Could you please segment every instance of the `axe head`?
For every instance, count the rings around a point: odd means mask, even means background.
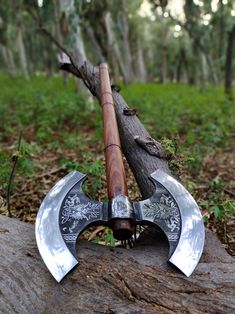
[[[127,196],[119,195],[114,198],[107,204],[91,200],[82,192],[82,185],[86,178],[84,174],[74,171],[69,174],[59,181],[46,196],[41,205],[36,220],[36,240],[41,255],[47,267],[51,273],[58,282],[78,264],[76,253],[76,243],[77,239],[84,229],[92,225],[108,225],[112,226],[112,222],[116,219],[120,221],[130,220],[132,225],[139,224],[150,224],[160,228],[165,234],[170,244],[169,257],[169,261],[182,271],[185,275],[189,276],[195,268],[201,256],[204,244],[204,225],[200,211],[195,201],[186,189],[176,180],[161,170],[158,170],[151,175],[151,179],[155,185],[156,190],[151,198],[138,202],[131,203]]]
[[[103,223],[103,217],[106,209],[102,210],[103,204],[99,202],[93,201],[86,196],[82,191],[82,185],[86,178],[85,174],[75,171],[73,171],[59,181],[49,192],[41,204],[36,220],[35,232],[37,245],[42,258],[50,272],[58,282],[62,280],[64,276],[78,264],[78,261],[76,255],[76,241],[80,233],[91,224],[98,223]]]
[[[154,183],[156,189],[154,194],[148,199],[133,204],[138,213],[141,224],[149,224],[159,227],[165,234],[168,240],[170,248],[168,258],[170,262],[183,272],[186,276],[190,276],[199,262],[204,246],[205,233],[203,219],[198,205],[188,191],[174,178],[161,170],[158,170],[151,174],[150,180]]]

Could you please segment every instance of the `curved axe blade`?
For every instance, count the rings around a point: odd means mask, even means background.
[[[158,170],[151,174],[151,179],[155,185],[157,191],[148,199],[133,204],[138,214],[138,218],[139,222],[148,224],[149,223],[161,228],[167,237],[169,242],[170,248],[168,257],[170,262],[182,271],[186,276],[190,276],[197,265],[200,259],[203,250],[204,244],[205,233],[203,221],[198,205],[186,189],[175,179],[161,170]]]
[[[37,216],[35,230],[37,243],[41,256],[50,272],[58,282],[62,280],[65,275],[75,267],[78,263],[76,255],[76,241],[80,233],[88,226],[92,224],[105,222],[107,219],[106,215],[107,213],[106,206],[99,202],[90,200],[82,191],[82,185],[86,178],[85,175],[76,171],[73,171],[58,182],[49,192],[43,201],[41,205]]]

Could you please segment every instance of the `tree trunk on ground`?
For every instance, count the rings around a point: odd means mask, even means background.
[[[165,241],[159,233],[151,231],[140,237],[135,248],[131,249],[113,248],[99,245],[83,240],[78,240],[78,256],[80,263],[59,285],[50,274],[39,255],[35,240],[33,225],[0,215],[0,255],[1,259],[0,268],[1,272],[0,281],[0,313],[7,313],[35,314],[44,313],[56,314],[65,313],[71,314],[76,313],[87,314],[91,313],[142,314],[148,314],[217,313],[226,314],[235,312],[235,268],[233,258],[227,254],[213,233],[208,230],[206,234],[206,244],[203,256],[193,275],[189,279],[166,264],[168,247]]]
[[[234,54],[235,36],[235,24],[232,29],[228,34],[228,39],[226,55],[225,72],[225,91],[228,96],[232,98],[232,90],[233,72],[233,58]]]

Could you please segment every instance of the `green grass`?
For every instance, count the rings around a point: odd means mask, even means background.
[[[70,78],[67,85],[65,86],[61,77],[50,78],[41,76],[36,76],[28,80],[17,77],[12,78],[1,74],[0,79],[1,90],[0,97],[0,172],[0,190],[6,191],[7,182],[12,166],[12,156],[17,153],[17,145],[20,132],[22,131],[23,137],[19,154],[20,157],[17,166],[17,171],[22,173],[26,177],[34,174],[37,168],[31,157],[36,154],[43,154],[44,148],[51,149],[51,150],[73,148],[80,152],[80,159],[86,157],[90,141],[96,148],[97,136],[95,127],[99,124],[100,119],[99,114],[99,106],[95,105],[93,110],[91,110],[82,96],[77,93],[74,79]]]
[[[86,102],[84,98],[76,92],[75,84],[72,78],[65,87],[61,77],[48,78],[40,76],[34,77],[28,81],[21,78],[8,78],[2,75],[0,78],[1,89],[0,100],[0,114],[1,118],[0,133],[1,138],[7,136],[17,137],[17,128],[26,129],[30,126],[33,126],[36,140],[44,143],[52,140],[55,133],[61,136],[69,129],[70,133],[73,128],[86,125],[94,118],[89,117],[90,112],[87,108]]]
[[[216,149],[217,147],[231,144],[231,140],[235,133],[235,104],[227,99],[221,88],[212,88],[203,93],[199,92],[199,87],[180,84],[170,84],[166,85],[152,84],[135,84],[122,89],[122,94],[130,106],[138,110],[140,118],[153,137],[167,141],[171,140],[176,143],[178,153],[184,154],[184,161],[192,168],[198,168],[199,162],[204,155]]]
[[[16,151],[8,148],[17,145],[20,130],[23,130],[23,143],[18,168],[25,176],[32,175],[37,169],[37,165],[33,164],[30,155],[42,153],[45,148],[65,150],[70,149],[75,149],[79,151],[78,161],[70,160],[65,156],[62,161],[69,170],[81,167],[84,172],[91,172],[97,176],[102,167],[100,163],[96,161],[96,148],[101,147],[102,139],[102,120],[99,106],[95,103],[92,110],[85,100],[76,90],[74,78],[70,78],[66,87],[61,77],[48,78],[41,76],[36,76],[27,81],[20,77],[16,78],[10,78],[2,74],[0,78],[1,91],[0,96],[0,142],[2,143],[0,151],[0,185],[5,190],[12,163],[11,158]],[[228,100],[221,89],[212,88],[201,94],[197,86],[190,87],[182,84],[170,84],[166,85],[152,84],[134,84],[127,87],[122,87],[121,92],[129,106],[138,110],[139,117],[152,136],[161,141],[168,152],[172,155],[171,166],[176,167],[183,163],[183,167],[188,167],[188,171],[198,171],[200,167],[200,162],[204,155],[214,150],[219,146],[230,145],[235,133],[234,127],[235,115],[235,107],[233,102]],[[99,189],[99,184],[95,180],[94,189]]]

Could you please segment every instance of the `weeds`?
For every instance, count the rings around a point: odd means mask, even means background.
[[[64,155],[59,162],[66,167],[67,171],[76,170],[89,175],[87,190],[92,197],[99,192],[103,184],[101,179],[104,175],[104,166],[99,155],[97,159],[97,148],[102,140],[102,126],[100,108],[96,103],[92,109],[86,103],[85,99],[76,92],[74,80],[70,78],[66,87],[60,77],[46,78],[41,76],[35,77],[28,81],[18,78],[9,78],[0,74],[1,93],[0,98],[0,140],[2,144],[0,150],[0,177],[1,193],[6,190],[12,164],[13,147],[17,144],[18,130],[23,129],[22,143],[16,172],[25,177],[32,176],[37,170],[40,164],[35,163],[34,156],[39,155],[45,150],[66,152],[70,150],[76,151],[77,157],[71,158]],[[137,109],[141,120],[152,136],[160,140],[163,146],[171,158],[169,164],[173,170],[185,169],[196,177],[201,169],[201,163],[205,155],[216,150],[218,146],[223,147],[229,146],[234,135],[235,106],[228,101],[220,89],[212,89],[202,93],[195,87],[179,84],[160,85],[156,84],[134,84],[123,88],[121,92],[129,106]],[[215,178],[208,187],[209,195],[207,203],[203,205],[213,213],[219,219],[226,216],[234,210],[234,202],[223,199],[223,183],[220,178]],[[196,190],[195,183],[189,180],[185,183],[192,190]]]

